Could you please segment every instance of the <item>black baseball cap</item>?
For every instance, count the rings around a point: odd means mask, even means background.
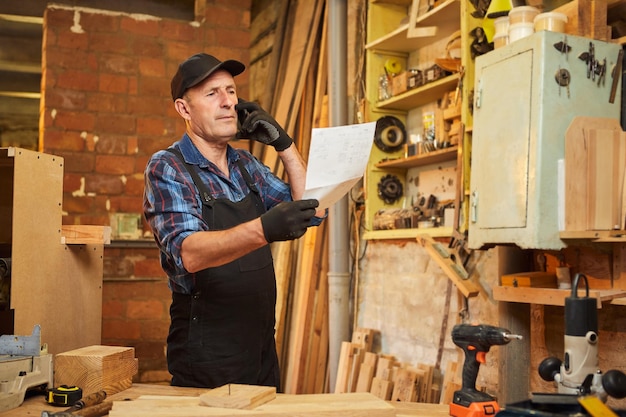
[[[171,82],[171,93],[174,101],[182,97],[186,90],[198,84],[218,69],[223,69],[229,72],[233,77],[245,71],[245,65],[239,61],[231,60],[221,61],[213,56],[205,53],[199,53],[190,57],[179,65],[179,67]]]

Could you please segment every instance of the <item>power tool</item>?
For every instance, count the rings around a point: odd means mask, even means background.
[[[458,324],[452,329],[452,339],[455,344],[464,350],[465,358],[462,373],[462,389],[454,392],[453,400],[450,404],[450,415],[456,417],[478,417],[494,415],[500,410],[495,397],[477,390],[475,386],[480,364],[486,362],[486,354],[493,345],[504,345],[515,339],[520,340],[523,336],[514,334],[506,329],[483,324],[478,325]]]
[[[598,353],[598,332],[597,299],[589,296],[589,287],[587,277],[583,274],[577,273],[573,281],[571,295],[565,299],[564,314],[565,318],[564,351],[564,361],[554,357],[549,357],[543,360],[539,366],[539,374],[545,381],[555,381],[560,396],[573,396],[594,395],[605,402],[609,395],[615,398],[626,398],[626,375],[617,370],[611,370],[603,375],[599,368]],[[578,287],[582,279],[584,281],[586,293],[585,297],[578,297]],[[541,395],[534,394],[533,402],[539,402]],[[554,396],[544,396],[550,401],[554,401]]]

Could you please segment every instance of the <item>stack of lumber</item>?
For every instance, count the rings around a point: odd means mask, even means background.
[[[395,407],[369,393],[335,394],[306,394],[302,395],[276,394],[274,388],[231,384],[207,392],[199,396],[165,396],[145,395],[131,401],[114,401],[109,417],[144,417],[219,416],[223,417],[247,415],[254,416],[297,416],[301,417],[334,416],[349,416],[354,417],[367,416],[396,417]]]
[[[81,388],[84,396],[103,390],[107,392],[107,395],[129,388],[132,384],[132,377],[138,373],[138,361],[135,357],[134,347],[123,347],[94,345],[57,354],[54,361],[54,386],[77,386]]]
[[[456,362],[449,362],[444,376],[435,366],[424,364],[411,365],[397,361],[393,355],[386,355],[372,352],[372,343],[376,330],[359,328],[355,331],[351,342],[344,342],[342,346],[335,389],[334,393],[368,392],[383,400],[390,401],[432,403],[449,403],[455,390],[460,389],[460,384],[453,382],[458,381],[457,368]]]

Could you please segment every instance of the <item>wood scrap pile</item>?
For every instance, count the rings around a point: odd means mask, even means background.
[[[411,365],[397,361],[393,355],[386,355],[372,352],[372,342],[376,332],[371,329],[358,328],[353,334],[352,342],[343,342],[340,358],[335,393],[368,392],[383,400],[390,401],[432,403],[439,403],[446,404],[450,402],[454,391],[460,388],[458,373],[459,369],[456,362],[449,362],[444,375],[436,366],[424,364]]]

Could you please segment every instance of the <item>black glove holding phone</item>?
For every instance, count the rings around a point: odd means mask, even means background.
[[[249,138],[262,143],[273,146],[277,151],[282,151],[288,148],[294,142],[273,117],[271,116],[256,103],[239,99],[239,103],[235,107],[241,127],[237,134],[237,138]]]
[[[282,202],[270,209],[260,217],[265,237],[268,242],[292,240],[301,237],[306,231],[312,218],[315,214],[319,203],[317,199],[308,199],[288,202]]]

